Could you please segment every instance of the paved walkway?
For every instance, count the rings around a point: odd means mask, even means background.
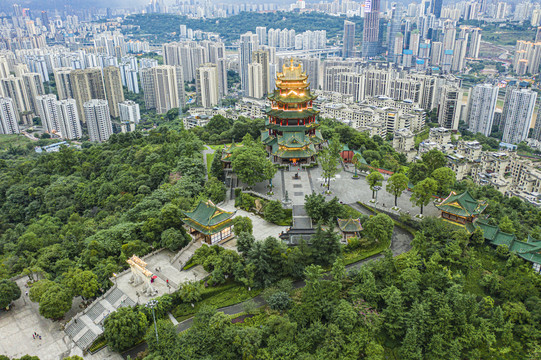
[[[336,196],[344,203],[350,203],[360,201],[367,203],[372,199],[372,191],[362,174],[358,180],[352,179],[353,173],[342,170],[331,182],[330,189],[332,193],[329,198]],[[420,208],[412,204],[410,200],[411,192],[406,190],[398,199],[398,205],[401,211],[409,212],[412,216],[420,213]],[[378,202],[377,207],[384,207],[388,209],[394,206],[394,196],[389,193],[385,190],[387,182],[388,176],[386,176],[383,182],[382,189],[378,191],[377,198]],[[323,181],[322,173],[320,168],[315,168],[310,170],[316,192],[321,192],[320,185]],[[431,216],[439,216],[440,211],[431,203],[423,208],[424,215]]]

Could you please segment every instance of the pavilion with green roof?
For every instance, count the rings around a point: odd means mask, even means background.
[[[530,236],[528,236],[528,241],[526,242],[518,240],[514,234],[506,233],[500,230],[498,226],[488,224],[486,221],[478,220],[473,224],[477,227],[483,230],[484,238],[490,242],[493,246],[505,245],[508,247],[509,251],[514,253],[525,260],[531,262],[535,271],[539,273],[541,270],[541,241],[534,239]]]
[[[346,219],[337,219],[338,226],[342,234],[342,239],[345,243],[350,238],[355,237],[359,237],[360,233],[363,229],[359,218],[356,219],[350,218]]]
[[[192,236],[197,240],[201,239],[204,242],[208,244],[216,244],[233,237],[232,229],[233,225],[232,219],[236,212],[229,212],[220,208],[211,201],[200,201],[196,208],[192,211],[183,212],[184,216],[183,221]]]
[[[301,163],[307,164],[313,162],[318,151],[322,146],[324,140],[318,128],[318,117],[319,111],[312,105],[316,97],[310,90],[306,74],[302,72],[301,65],[294,65],[292,60],[290,66],[283,65],[283,71],[277,74],[276,85],[276,90],[268,97],[271,102],[271,106],[266,111],[267,118],[264,129],[261,133],[261,140],[270,155],[273,162],[278,163],[290,163],[294,164]]]
[[[243,147],[243,143],[236,143],[232,143],[224,146],[221,157],[222,165],[224,169],[231,169],[232,165],[231,166],[233,152],[237,149]]]
[[[473,222],[486,208],[488,205],[486,201],[480,200],[475,200],[468,191],[466,191],[460,194],[453,192],[438,205],[435,206],[441,211],[441,218],[455,223],[467,226]]]

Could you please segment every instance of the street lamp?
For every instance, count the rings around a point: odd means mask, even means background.
[[[376,199],[376,204],[377,202],[377,196],[379,189],[380,191],[382,187],[380,186],[374,186],[374,190],[376,194],[375,201]]]
[[[158,301],[156,300],[151,300],[145,304],[145,307],[151,309],[153,317],[155,327],[155,331],[156,335],[157,344],[159,344],[159,342],[157,328],[155,316],[155,312],[154,310],[158,303]]]

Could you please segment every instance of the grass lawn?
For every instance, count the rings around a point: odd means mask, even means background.
[[[205,144],[209,147],[215,151],[221,149],[225,146],[229,146],[231,144],[229,143],[227,144],[215,145]]]
[[[384,242],[378,243],[371,247],[366,249],[359,249],[352,252],[343,252],[344,258],[344,265],[348,265],[367,258],[380,253],[386,249],[390,247],[391,243],[390,241],[382,241]]]
[[[250,299],[260,294],[262,290],[256,290],[248,291],[248,289],[242,285],[230,281],[223,285],[215,287],[210,286],[202,291],[202,299],[192,307],[191,304],[182,304],[175,308],[172,313],[179,322],[187,319],[195,315],[203,305],[209,306],[215,308],[219,308],[236,304]]]

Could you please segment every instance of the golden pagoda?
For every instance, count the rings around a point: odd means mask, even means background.
[[[317,97],[310,92],[308,77],[302,70],[300,64],[295,65],[292,59],[289,66],[283,65],[283,71],[277,74],[276,85],[277,89],[268,97],[271,102],[271,106],[266,111],[267,118],[266,123],[266,129],[262,131],[262,141],[266,146],[274,162],[279,163],[308,164],[315,160],[315,156],[324,141],[317,127],[319,111],[313,106],[313,102]]]

